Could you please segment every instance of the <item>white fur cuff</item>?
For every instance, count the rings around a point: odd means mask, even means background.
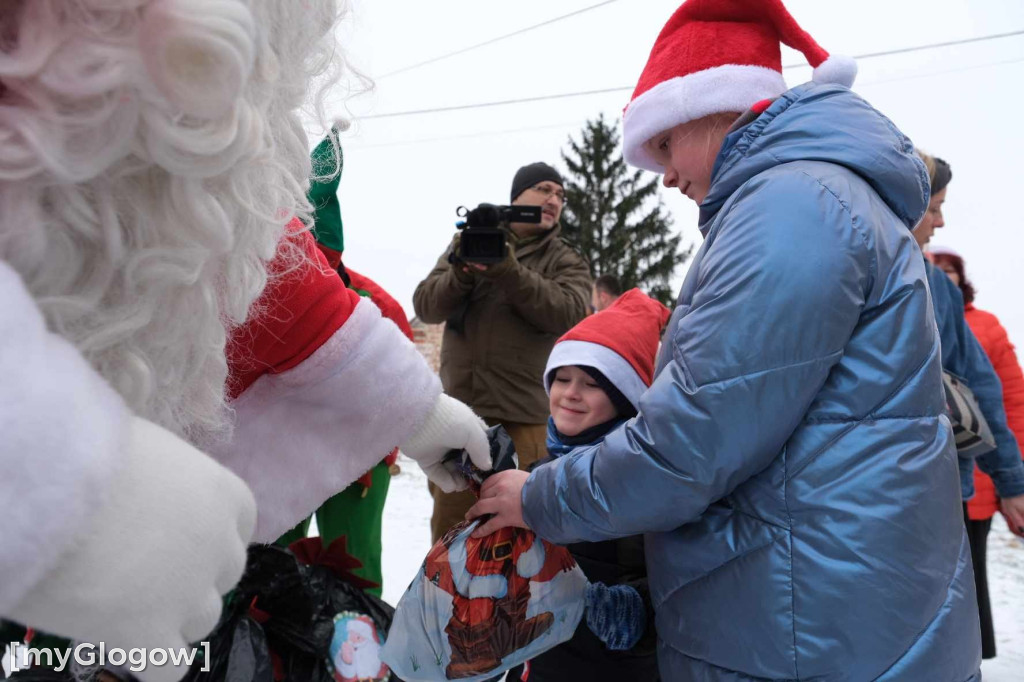
[[[788,89],[780,72],[765,67],[737,65],[723,65],[664,81],[634,99],[625,110],[623,121],[623,136],[624,156],[628,164],[661,174],[664,169],[652,159],[643,146],[651,138],[678,125],[716,113],[743,112],[760,100],[779,96]]]
[[[256,497],[258,512],[256,541],[271,542],[319,507],[325,500],[344,489],[406,439],[423,422],[441,393],[440,382],[411,342],[365,298],[358,303],[350,318],[327,342],[299,366],[280,374],[262,376],[234,402],[236,422],[232,443],[209,448],[216,458],[246,481]]]

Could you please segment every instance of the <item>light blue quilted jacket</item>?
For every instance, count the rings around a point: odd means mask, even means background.
[[[657,378],[640,402],[640,413],[597,446],[577,450],[532,473],[523,491],[525,520],[542,536],[556,542],[597,541],[645,532],[650,586],[657,614],[660,666],[665,680],[734,681],[766,680],[962,682],[979,678],[980,637],[971,563],[963,526],[957,459],[943,405],[939,343],[921,254],[910,233],[928,202],[928,176],[907,138],[859,96],[839,86],[806,84],[787,92],[754,121],[729,135],[716,162],[711,189],[700,210],[704,243],[692,263],[666,333]]]

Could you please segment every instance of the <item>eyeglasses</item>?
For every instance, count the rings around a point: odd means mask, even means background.
[[[530,188],[532,190],[542,194],[546,198],[554,194],[559,201],[564,204],[566,199],[566,195],[563,189],[555,187],[542,185],[536,185]]]

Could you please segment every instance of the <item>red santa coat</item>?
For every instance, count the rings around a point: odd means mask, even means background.
[[[229,345],[231,405],[236,415],[232,441],[209,445],[210,454],[249,483],[258,504],[257,541],[270,542],[369,470],[409,437],[424,420],[442,391],[439,380],[416,349],[395,325],[385,320],[377,306],[345,287],[309,234],[293,221],[287,243],[298,247],[306,257],[299,266],[281,275],[285,244],[268,270],[275,276],[255,305],[252,319],[234,334]]]

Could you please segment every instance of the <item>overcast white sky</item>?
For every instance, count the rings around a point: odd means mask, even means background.
[[[351,64],[377,81],[371,93],[348,98],[341,86],[332,98],[328,114],[355,116],[355,126],[342,136],[346,159],[340,194],[346,234],[345,263],[373,278],[391,292],[412,316],[412,292],[451,239],[458,204],[507,203],[512,174],[522,165],[541,159],[560,166],[560,151],[586,120],[602,113],[617,122],[630,91],[464,111],[373,120],[362,117],[376,114],[634,85],[658,32],[679,3],[675,0],[620,0],[549,26],[406,73],[380,78],[382,74],[595,4],[600,0],[519,0],[514,3],[473,0],[351,0],[351,11],[338,31],[339,41]],[[888,116],[921,147],[951,162],[954,174],[946,205],[947,226],[934,241],[960,251],[979,292],[977,305],[998,314],[1015,342],[1024,345],[1024,307],[1020,299],[1024,274],[1021,169],[1024,165],[1024,94],[1024,35],[971,44],[861,60],[856,90]],[[856,55],[1024,29],[1024,0],[787,0],[791,13],[829,52]],[[699,240],[695,206],[682,195],[665,190],[664,199],[687,243]],[[802,67],[784,73],[791,87],[809,79],[811,69]],[[783,63],[804,63],[803,56],[785,48]]]

